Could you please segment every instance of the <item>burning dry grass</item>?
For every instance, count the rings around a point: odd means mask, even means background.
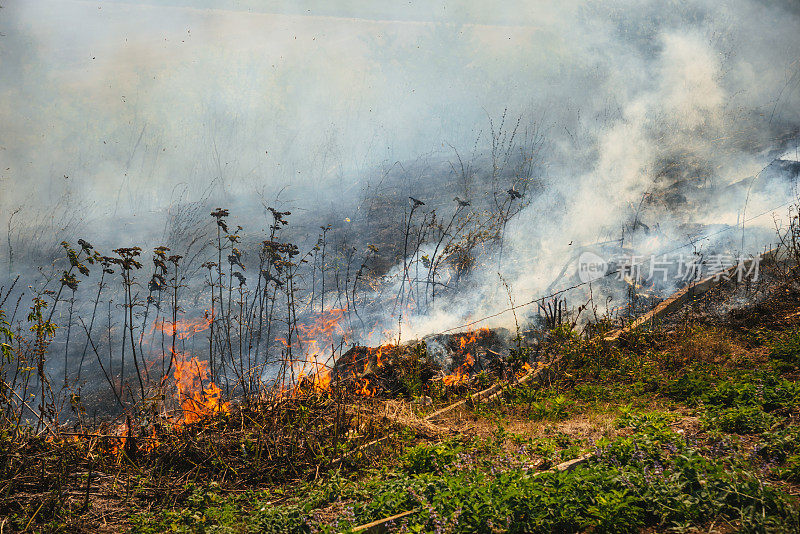
[[[174,375],[177,391],[177,400],[183,412],[183,418],[182,423],[191,424],[219,413],[226,413],[230,411],[230,404],[221,399],[222,391],[215,383],[209,381],[209,371],[207,362],[199,360],[190,356],[185,356],[176,353]]]
[[[393,446],[392,440],[359,451],[360,447],[395,429],[413,427],[414,416],[401,416],[397,410],[379,416],[374,409],[359,406],[358,400],[337,390],[328,395],[310,393],[282,397],[250,407],[233,407],[227,412],[177,425],[168,420],[156,421],[149,429],[130,427],[130,421],[120,427],[105,427],[92,432],[59,432],[57,436],[21,434],[0,436],[0,462],[4,475],[0,493],[0,515],[11,519],[14,528],[36,525],[70,525],[70,530],[85,524],[88,531],[108,522],[116,532],[124,525],[126,510],[148,506],[167,507],[186,497],[187,484],[196,480],[216,480],[224,490],[281,486],[322,476],[331,468],[357,468],[365,466],[384,448]]]
[[[415,406],[408,401],[433,397],[443,404],[481,384],[473,381],[477,366],[486,364],[487,344],[496,342],[496,333],[487,329],[448,335],[443,341],[455,360],[453,372],[445,376],[432,361],[424,343],[352,348],[332,366],[319,360],[342,318],[341,310],[321,315],[314,325],[302,328],[295,346],[286,343],[286,350],[301,350],[305,360],[289,363],[292,379],[236,403],[223,399],[222,390],[213,380],[209,363],[175,347],[166,347],[171,357],[162,381],[143,396],[144,403],[129,408],[117,422],[91,426],[81,416],[70,430],[47,423],[37,432],[19,425],[1,436],[0,464],[7,474],[0,498],[0,512],[12,518],[13,528],[27,528],[28,524],[43,526],[53,521],[71,525],[81,521],[110,522],[118,527],[123,519],[117,511],[132,507],[150,506],[165,507],[185,497],[187,484],[196,480],[216,480],[225,488],[258,488],[323,477],[329,470],[365,467],[377,453],[395,443],[394,435],[418,435],[433,440],[456,429],[431,423],[422,413],[432,401]],[[158,321],[156,329],[182,341],[213,328],[211,313],[198,320]]]
[[[712,375],[765,363],[764,326],[755,314],[746,328],[735,322],[710,326],[689,321],[665,331],[632,331],[617,345],[603,342],[602,335],[588,340],[564,329],[555,330],[537,350],[537,356],[554,364],[529,384],[516,384],[515,377],[531,368],[527,363],[509,373],[492,365],[501,333],[483,329],[434,338],[423,343],[351,348],[331,367],[318,358],[330,332],[336,328],[335,314],[303,332],[306,359],[298,365],[295,383],[241,403],[223,399],[206,362],[176,350],[170,380],[175,412],[149,410],[111,426],[46,429],[36,434],[19,428],[0,434],[0,466],[6,475],[0,486],[0,515],[9,518],[14,528],[110,530],[123,530],[129,510],[168,509],[187,500],[192,483],[214,481],[223,493],[276,487],[297,488],[300,482],[325,478],[333,470],[351,473],[394,457],[399,447],[421,440],[437,442],[453,434],[490,439],[507,434],[515,440],[561,440],[579,442],[624,436],[630,431],[615,424],[620,414],[631,408],[651,412],[670,412],[678,417],[675,428],[692,435],[699,433],[698,419],[677,408],[663,388],[665,383],[698,368],[713,368]],[[766,327],[798,323],[798,306],[784,306]],[[431,354],[436,345],[446,348],[452,357],[452,367],[443,372],[435,367]],[[468,394],[504,377],[509,379],[484,399],[470,398]],[[203,322],[169,326],[173,334],[203,332]],[[432,421],[431,413],[461,400],[464,406]]]
[[[210,379],[206,363],[176,351],[172,381],[176,412],[142,412],[138,418],[126,417],[123,422],[93,429],[82,426],[69,430],[49,428],[35,435],[18,430],[1,438],[0,462],[6,475],[0,496],[0,512],[12,518],[15,528],[54,522],[66,525],[92,524],[92,530],[109,523],[117,530],[125,523],[124,511],[132,508],[167,507],[187,497],[187,484],[197,480],[216,480],[224,490],[281,486],[324,476],[331,469],[361,469],[401,442],[417,438],[434,440],[461,430],[456,421],[431,423],[426,416],[435,406],[452,402],[480,385],[469,377],[478,339],[491,337],[490,331],[452,335],[450,341],[462,362],[457,368],[464,378],[449,386],[426,360],[422,345],[355,348],[325,383],[313,374],[301,375],[295,388],[278,390],[241,405],[222,400],[220,389]],[[364,384],[371,384],[384,398],[363,394]],[[425,398],[427,392],[437,399],[421,403],[411,402],[414,397]]]

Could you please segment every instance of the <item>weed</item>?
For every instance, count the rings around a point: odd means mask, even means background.
[[[778,336],[772,343],[770,349],[770,357],[774,359],[796,365],[800,363],[800,330],[793,330]]]
[[[574,413],[574,402],[564,395],[553,389],[543,390],[528,385],[510,387],[505,390],[506,401],[511,405],[524,406],[528,417],[532,421],[539,421],[543,420],[556,421],[565,420]]]
[[[417,445],[411,448],[401,457],[400,462],[403,470],[410,474],[415,474],[437,472],[441,472],[453,463],[462,449],[456,445],[446,443],[444,444],[429,445],[421,444]]]
[[[776,422],[776,418],[770,414],[765,412],[756,406],[739,406],[737,407],[713,409],[707,410],[701,418],[701,421],[705,429],[717,429],[723,432],[741,434],[755,434],[763,432],[769,429]]]
[[[662,529],[700,524],[722,518],[738,522],[745,531],[756,531],[796,521],[796,512],[780,495],[743,472],[728,473],[722,466],[707,460],[675,434],[669,432],[657,421],[654,428],[637,433],[631,437],[598,443],[598,458],[569,472],[536,474],[517,468],[491,474],[476,468],[436,474],[399,475],[388,480],[377,481],[371,486],[372,500],[354,507],[357,519],[363,522],[407,510],[416,511],[404,521],[409,532],[433,531],[446,524],[454,532],[547,532],[558,531],[629,532],[651,527]]]
[[[695,371],[691,371],[676,379],[668,382],[663,386],[662,390],[667,397],[691,406],[697,405],[704,394],[711,388],[713,383],[711,378],[708,374]]]
[[[791,427],[771,432],[764,433],[754,451],[769,461],[775,463],[783,463],[791,455],[800,452],[800,428],[796,427]]]
[[[773,472],[778,478],[796,483],[800,482],[800,454],[796,454],[789,457],[783,465],[774,469]]]

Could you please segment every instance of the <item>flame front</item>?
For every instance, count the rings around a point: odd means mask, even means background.
[[[443,377],[442,382],[448,387],[462,384],[469,380],[470,374],[475,362],[474,356],[475,346],[479,338],[482,338],[492,332],[487,328],[481,328],[476,331],[457,334],[458,338],[458,349],[459,353],[463,354],[463,363],[452,373]]]
[[[299,348],[304,353],[304,359],[299,365],[297,384],[305,386],[309,384],[316,392],[326,392],[330,390],[332,378],[331,371],[327,363],[333,354],[327,353],[328,347],[333,347],[335,343],[334,337],[338,335],[345,337],[345,331],[341,324],[346,308],[332,308],[319,314],[315,321],[310,324],[304,324],[298,325],[298,342],[293,346]],[[276,339],[288,348],[290,344],[283,338]]]
[[[203,316],[193,320],[178,320],[174,322],[165,320],[163,317],[160,321],[155,322],[154,328],[159,331],[170,337],[174,335],[178,339],[183,340],[208,329],[214,320],[213,313],[206,310]]]
[[[230,405],[221,399],[221,390],[214,382],[210,382],[204,387],[203,383],[208,380],[208,363],[191,356],[176,352],[174,377],[176,384],[178,401],[182,409],[184,424],[190,424],[219,413],[226,413],[230,411]]]
[[[284,347],[303,351],[303,359],[296,367],[298,373],[295,386],[288,391],[289,394],[294,394],[305,388],[310,388],[319,393],[328,393],[332,385],[333,374],[330,362],[334,353],[334,347],[346,340],[346,332],[342,324],[346,308],[334,308],[320,313],[314,321],[309,324],[298,325],[298,340],[291,345],[285,338],[276,338]],[[386,365],[386,356],[388,349],[396,345],[387,344],[376,347],[362,347],[366,354],[362,364],[351,369],[349,374],[353,385],[352,393],[366,397],[375,397],[381,389],[362,376],[373,368],[369,362],[374,360],[374,368],[380,368]]]
[[[182,412],[182,418],[177,425],[190,424],[219,413],[226,413],[230,411],[230,404],[223,401],[220,387],[213,382],[209,380],[209,364],[189,354],[167,347],[174,359],[175,369],[173,375],[176,388],[176,397]],[[194,319],[179,319],[175,321],[170,321],[163,318],[153,323],[153,329],[161,332],[167,336],[181,340],[185,340],[210,328],[214,320],[214,315],[212,311],[206,310],[202,316]]]

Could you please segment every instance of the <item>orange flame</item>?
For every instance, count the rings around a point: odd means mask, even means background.
[[[202,383],[208,379],[208,363],[180,353],[176,353],[174,377],[176,383],[178,400],[183,412],[183,424],[190,424],[219,413],[227,413],[231,410],[229,403],[223,401],[221,397],[221,390],[215,383],[210,382],[204,387]]]
[[[213,321],[213,313],[206,310],[203,317],[191,320],[178,320],[174,322],[165,320],[164,318],[154,324],[154,328],[162,332],[169,337],[175,335],[177,339],[186,339],[197,333],[202,332],[208,329]]]
[[[314,390],[321,393],[329,391],[332,378],[330,370],[319,362],[314,361],[312,362],[304,362],[303,366],[297,379],[298,385],[306,385],[310,384]],[[306,373],[308,367],[314,368]]]
[[[321,312],[311,324],[298,324],[298,341],[292,345],[284,338],[275,338],[286,347],[296,347],[303,351],[305,358],[301,363],[298,372],[297,385],[306,385],[310,383],[316,392],[326,392],[330,389],[332,377],[331,372],[325,362],[332,356],[327,349],[335,344],[334,337],[338,335],[345,336],[345,331],[341,324],[346,308],[334,308]],[[292,392],[298,391],[295,387]]]
[[[366,397],[374,397],[377,390],[373,389],[373,390],[369,389],[369,380],[363,380],[361,388],[356,391],[356,394]]]
[[[119,438],[115,438],[111,440],[111,453],[116,456],[120,455],[124,449],[131,431],[126,423],[120,423],[113,428],[110,433],[115,436],[119,436]]]
[[[442,379],[443,383],[447,386],[453,386],[461,384],[465,382],[469,379],[471,370],[474,364],[474,359],[471,354],[467,353],[464,359],[464,363],[455,370],[452,374],[444,376]]]
[[[458,385],[464,383],[469,379],[471,370],[475,362],[473,354],[475,343],[482,337],[492,332],[487,328],[482,328],[472,332],[468,332],[461,334],[456,334],[458,337],[458,351],[463,354],[463,363],[452,373],[443,377],[442,381],[447,387]]]
[[[109,444],[111,454],[119,458],[125,450],[129,439],[135,439],[131,434],[131,429],[126,422],[115,425],[109,432],[112,437]],[[141,452],[152,452],[159,445],[155,425],[152,425],[148,436],[140,436],[137,440],[137,450]],[[83,439],[89,439],[98,435],[96,434],[87,434]],[[74,436],[72,439],[76,441],[80,440],[80,437]]]
[[[533,369],[532,366],[527,363],[523,363],[522,367],[521,368],[516,374],[517,378],[521,378],[526,375],[530,373]]]

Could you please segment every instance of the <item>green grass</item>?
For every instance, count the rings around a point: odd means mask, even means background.
[[[274,479],[264,483],[265,490],[241,491],[232,480],[211,483],[208,475],[199,475],[194,484],[178,485],[164,502],[130,501],[130,524],[132,532],[345,532],[358,525],[410,510],[414,512],[391,526],[393,532],[678,532],[705,531],[780,532],[799,531],[797,501],[786,488],[800,482],[800,384],[796,380],[800,333],[765,331],[739,333],[696,325],[668,336],[642,330],[615,346],[581,338],[563,328],[556,332],[546,350],[563,356],[560,370],[545,383],[511,384],[491,403],[477,403],[450,426],[457,431],[465,421],[476,434],[453,434],[432,443],[408,428],[397,428],[391,443],[363,455],[363,461],[330,465],[331,453],[338,455],[356,446],[319,453],[320,472],[303,471],[279,487]],[[241,466],[257,458],[258,442],[244,433],[241,445]],[[545,470],[591,451],[595,456],[567,473]],[[446,403],[469,391],[426,390],[437,402]],[[417,391],[419,374],[411,365],[406,389]],[[308,421],[298,411],[298,437]],[[477,388],[485,387],[491,377],[486,373]]]
[[[521,462],[489,463],[478,452],[500,444],[451,442],[408,448],[397,465],[359,483],[347,482],[326,493],[323,485],[305,499],[305,504],[268,505],[264,497],[251,496],[223,499],[211,489],[195,489],[185,510],[140,515],[133,521],[135,532],[183,531],[188,532],[322,532],[345,531],[357,525],[410,510],[415,512],[394,526],[404,532],[433,532],[446,525],[450,532],[633,532],[650,527],[660,530],[679,529],[725,520],[745,532],[764,532],[798,524],[797,510],[783,493],[763,484],[753,473],[710,460],[667,425],[671,419],[667,414],[625,414],[618,423],[634,429],[632,436],[601,440],[595,444],[596,458],[568,472],[539,472]],[[335,521],[322,525],[317,508],[338,501],[343,503]],[[248,510],[242,506],[245,500],[252,499]]]
[[[706,530],[713,525],[741,532],[781,532],[800,529],[796,500],[778,488],[777,481],[800,483],[800,427],[793,425],[800,413],[800,385],[779,366],[763,365],[756,370],[747,358],[727,366],[715,362],[730,358],[735,340],[719,329],[694,328],[667,347],[654,333],[639,332],[621,349],[586,341],[562,330],[556,333],[568,364],[563,375],[546,388],[533,384],[507,386],[502,399],[473,407],[472,416],[493,424],[495,431],[478,437],[453,436],[438,443],[411,443],[398,455],[385,458],[378,467],[359,475],[336,472],[319,481],[294,487],[279,505],[270,493],[223,494],[215,486],[191,487],[188,498],[173,510],[137,514],[132,520],[133,532],[345,532],[358,525],[408,511],[414,512],[389,527],[399,532],[613,532]],[[559,424],[576,416],[619,414],[612,431],[595,442],[558,431]],[[768,346],[771,360],[794,365],[800,353],[800,333],[761,333],[746,340]],[[689,439],[673,429],[687,413],[699,416],[701,437]],[[509,432],[511,421],[547,422],[543,435],[532,437]],[[596,456],[567,473],[542,470],[592,451]],[[699,346],[705,353],[691,356]]]
[[[775,337],[771,344],[770,357],[774,359],[797,365],[800,361],[800,330],[789,330],[789,331],[781,333]]]

